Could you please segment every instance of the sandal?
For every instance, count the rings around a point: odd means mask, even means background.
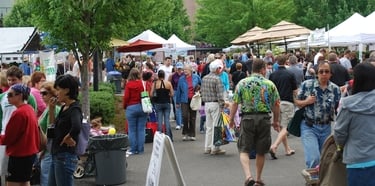
[[[271,157],[273,160],[277,159],[276,154],[271,148],[269,151],[269,152],[271,156]]]
[[[286,154],[286,156],[291,156],[295,154],[295,150],[290,150],[289,153]]]
[[[260,180],[261,181],[255,181],[255,182],[254,186],[265,186],[264,182]]]
[[[248,177],[250,178],[247,178],[244,185],[247,186],[252,186],[256,183],[252,177]]]

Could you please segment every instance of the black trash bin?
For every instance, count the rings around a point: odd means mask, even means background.
[[[126,182],[126,150],[129,145],[128,136],[125,134],[116,134],[114,135],[107,135],[91,137],[90,139],[89,150],[90,152],[94,153],[95,162],[96,168],[96,185],[116,185],[121,184]]]
[[[117,94],[121,94],[121,90],[122,74],[120,72],[116,71],[112,71],[108,72],[107,76],[108,80],[110,83],[114,83],[115,87],[115,93]]]

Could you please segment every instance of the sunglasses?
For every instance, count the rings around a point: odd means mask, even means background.
[[[45,96],[49,94],[47,91],[42,91],[39,93],[43,96]]]
[[[15,93],[9,92],[8,94],[7,92],[7,97],[10,98],[15,97],[13,96],[19,95],[19,93]]]
[[[319,72],[318,70],[319,74],[325,74],[323,73],[328,74],[330,73],[330,70],[319,70]]]

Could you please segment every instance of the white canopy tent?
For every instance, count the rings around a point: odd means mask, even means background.
[[[139,39],[146,41],[154,42],[157,43],[166,44],[167,42],[167,40],[166,40],[152,31],[151,30],[147,30],[138,35],[128,40],[129,44],[130,43],[134,42]]]
[[[34,27],[2,27],[4,28],[0,28],[0,53],[18,53],[22,52],[25,48],[29,41],[36,32],[36,28]]]
[[[174,34],[167,40],[167,43],[171,43],[176,45],[175,46],[176,51],[182,51],[195,50],[197,46],[191,45],[183,41],[178,37]]]
[[[363,35],[361,29],[366,23],[366,19],[361,15],[357,13],[354,13],[353,15],[335,27],[328,31],[329,43],[329,45],[334,46],[343,46],[356,45],[360,43],[363,43],[364,41]]]

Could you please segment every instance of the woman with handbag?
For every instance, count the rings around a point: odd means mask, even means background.
[[[153,95],[154,105],[155,106],[158,120],[158,131],[163,132],[163,128],[162,126],[164,122],[165,126],[165,132],[170,138],[173,142],[173,137],[171,129],[169,117],[170,117],[171,105],[170,107],[171,101],[171,97],[173,97],[173,92],[174,94],[173,88],[170,82],[168,81],[164,81],[165,73],[163,70],[159,70],[158,73],[158,80],[155,81],[153,86],[151,90],[151,95]]]
[[[72,186],[74,183],[73,174],[77,166],[78,156],[76,152],[77,148],[78,137],[81,130],[83,117],[78,98],[79,91],[78,82],[76,78],[68,74],[57,77],[54,86],[57,91],[57,101],[63,104],[59,113],[55,120],[54,128],[48,128],[47,133],[47,137],[52,139],[52,145],[51,150],[52,158],[52,162],[49,173],[48,185],[57,185]]]
[[[196,74],[191,73],[193,72],[191,65],[187,64],[185,64],[184,69],[184,75],[180,77],[179,81],[178,82],[178,86],[176,92],[176,107],[181,107],[182,111],[182,116],[184,125],[183,128],[182,132],[183,138],[184,141],[189,140],[194,141],[196,140],[195,136],[196,116],[196,110],[192,110],[190,107],[190,102],[196,91],[200,90],[201,78]]]
[[[145,128],[148,114],[143,111],[141,101],[141,92],[148,91],[143,84],[144,83],[141,79],[141,75],[139,70],[133,67],[129,74],[127,83],[125,87],[124,95],[123,100],[123,107],[125,110],[126,118],[128,121],[129,126],[128,131],[129,138],[130,142],[130,149],[127,154],[140,154],[144,152],[145,134]]]

